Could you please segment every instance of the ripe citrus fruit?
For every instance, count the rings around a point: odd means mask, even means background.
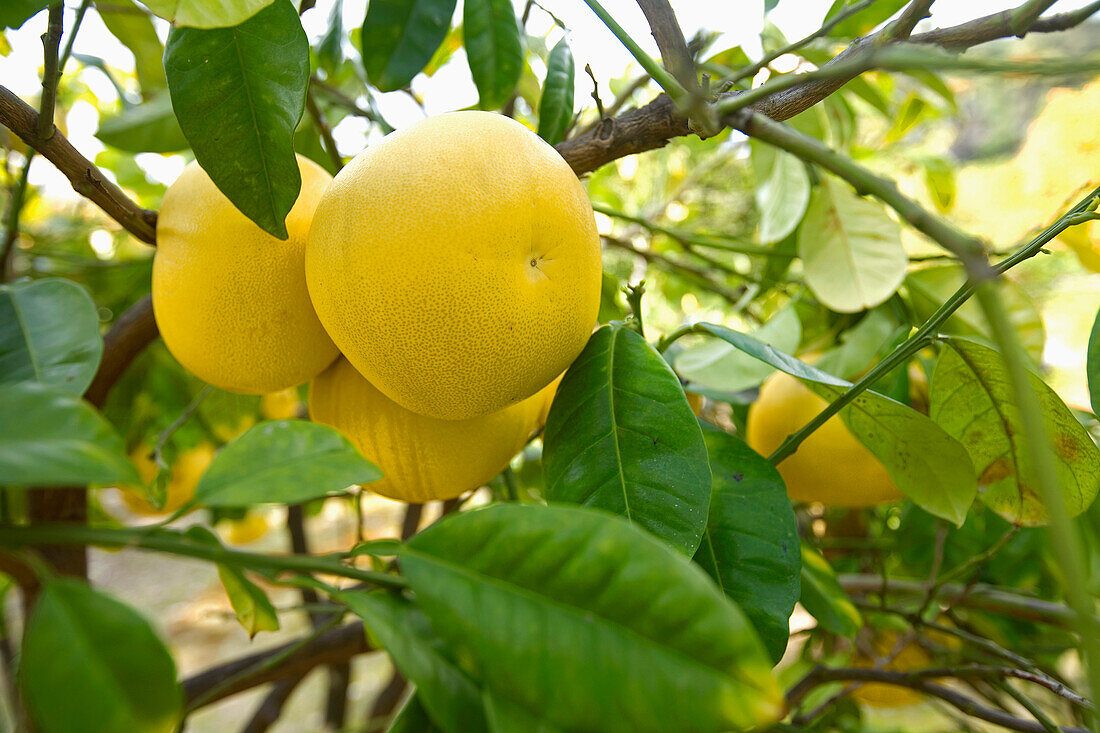
[[[884,708],[902,707],[914,704],[924,699],[924,695],[919,691],[901,686],[879,683],[864,683],[850,694],[853,698],[873,707]],[[917,642],[909,642],[882,669],[893,671],[911,671],[931,667],[932,661],[930,656]],[[893,653],[899,638],[898,631],[886,630],[875,636],[871,643],[875,656],[888,659]],[[870,668],[874,666],[875,660],[859,653],[853,663],[856,668]]]
[[[521,124],[500,115],[473,111],[450,113],[420,121],[360,153],[338,174],[317,207],[306,253],[306,277],[317,315],[343,354],[382,393],[408,410],[436,418],[458,420],[486,414],[528,398],[561,373],[582,350],[597,320],[601,281],[600,244],[590,203],[580,182],[556,151]]]
[[[260,409],[261,415],[267,420],[286,419],[292,419],[300,416],[301,401],[297,387],[266,394],[261,398]]]
[[[805,440],[795,453],[779,463],[778,469],[786,484],[791,499],[803,502],[820,502],[828,506],[861,507],[902,499],[902,495],[882,465],[850,432],[839,416],[835,415]],[[757,399],[749,409],[747,420],[747,443],[755,450],[765,456],[776,450],[787,436],[801,428],[825,408],[827,403],[789,375],[779,372],[764,381]]]
[[[314,313],[306,287],[303,261],[305,244],[314,209],[331,176],[310,160],[297,156],[302,178],[301,192],[286,221],[289,238],[284,243],[260,229],[235,208],[197,164],[191,163],[167,191],[158,219],[152,279],[153,306],[157,324],[169,350],[184,367],[208,383],[232,391],[254,394],[273,392],[308,381],[335,359],[338,353]]]
[[[452,498],[486,483],[506,467],[535,429],[552,387],[548,387],[525,400],[489,414],[458,421],[442,420],[413,413],[392,401],[361,376],[347,360],[341,358],[312,382],[309,397],[309,411],[313,420],[336,428],[351,440],[365,456],[383,470],[383,478],[366,486],[371,491],[398,500],[415,503]]]
[[[226,543],[234,545],[245,545],[256,541],[265,536],[268,530],[268,523],[266,517],[259,511],[249,510],[242,519],[228,519],[220,522],[217,528],[219,534]]]
[[[196,485],[211,463],[216,451],[212,445],[204,443],[181,452],[171,468],[171,475],[166,488],[166,502],[163,508],[157,509],[145,498],[143,489],[136,487],[121,487],[121,495],[122,500],[134,514],[149,516],[172,514],[193,497]],[[147,485],[157,476],[157,467],[151,455],[152,451],[147,445],[140,445],[131,452],[130,458],[137,469],[143,483]]]

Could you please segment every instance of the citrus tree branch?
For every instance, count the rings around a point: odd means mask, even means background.
[[[923,19],[929,17],[934,0],[913,0],[904,10],[898,18],[883,30],[883,40],[903,40],[909,38],[917,24]]]
[[[691,91],[698,87],[693,60],[681,28],[673,10],[667,0],[636,0],[651,28],[652,35],[658,46],[664,64],[684,89]]]
[[[141,241],[155,245],[156,233],[156,212],[142,208],[127,196],[92,163],[76,150],[60,131],[44,138],[38,134],[39,113],[7,88],[0,86],[0,123],[16,134],[28,145],[53,163],[68,179],[76,191],[96,204],[106,213]]]
[[[59,2],[49,6],[47,32],[41,36],[44,54],[44,70],[41,84],[42,88],[40,110],[36,126],[36,132],[39,138],[47,141],[55,132],[54,116],[56,95],[60,75],[59,64],[59,50],[62,31],[64,5]]]

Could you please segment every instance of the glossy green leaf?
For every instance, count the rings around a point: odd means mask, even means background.
[[[188,149],[190,145],[176,118],[169,95],[164,93],[139,105],[125,108],[117,114],[100,119],[96,135],[100,140],[121,150],[134,153],[148,152],[169,153]]]
[[[879,0],[865,9],[855,13],[839,23],[830,31],[830,35],[848,37],[864,36],[880,24],[888,19],[906,4],[909,0]],[[836,0],[826,13],[825,22],[838,14],[845,11],[851,6],[856,4],[859,0]]]
[[[963,267],[958,265],[943,265],[923,268],[912,272],[906,277],[906,288],[911,306],[917,318],[922,321],[926,320],[965,283],[966,277]],[[1000,278],[1000,290],[1015,332],[1022,342],[1028,354],[1036,364],[1040,363],[1046,339],[1045,330],[1041,314],[1034,302],[1011,280]],[[962,305],[940,328],[943,333],[992,342],[992,333],[978,303],[973,298]]]
[[[145,619],[126,605],[75,580],[59,579],[46,583],[29,618],[22,649],[20,669],[24,698],[38,730],[44,733],[87,733],[91,731],[126,731],[130,733],[167,733],[174,730],[181,714],[183,698],[171,656]]]
[[[566,39],[562,38],[552,49],[548,59],[548,68],[538,109],[539,119],[538,134],[552,146],[562,140],[573,118],[575,65],[573,56]]]
[[[561,728],[553,725],[521,707],[509,701],[486,691],[483,696],[485,710],[491,733],[564,733]]]
[[[252,639],[259,631],[277,631],[280,627],[277,613],[266,593],[258,586],[247,578],[241,571],[231,566],[218,565],[218,573],[238,621]]]
[[[707,529],[694,560],[712,576],[725,593],[737,603],[753,624],[775,663],[782,659],[789,637],[789,619],[798,598],[801,561],[796,519],[783,481],[775,467],[737,438],[719,429],[703,425],[712,474],[712,495]]]
[[[304,108],[309,71],[309,45],[294,6],[287,0],[278,0],[239,26],[210,30],[174,27],[168,38],[164,63],[175,114],[197,160],[223,194],[245,215],[270,234],[286,239],[285,217],[298,197],[301,179],[293,148],[293,133]]]
[[[754,193],[757,209],[759,213],[758,237],[761,244],[771,244],[782,240],[793,232],[805,214],[810,200],[811,185],[805,164],[797,157],[754,141],[752,145],[752,161],[757,183]]]
[[[195,497],[198,502],[208,507],[231,507],[273,502],[295,504],[325,496],[352,486],[378,480],[382,475],[379,469],[362,457],[350,442],[335,429],[303,420],[279,420],[260,423],[221,449],[197,485]]]
[[[206,29],[236,26],[248,20],[266,7],[286,0],[207,0],[141,0],[145,5],[157,15],[173,23],[176,28],[187,27]]]
[[[721,340],[707,339],[684,350],[675,356],[674,365],[677,373],[688,382],[689,389],[699,386],[731,393],[749,389],[757,386],[774,371],[773,367]],[[752,333],[753,338],[770,345],[784,352],[791,352],[797,349],[801,340],[801,324],[794,308],[785,308]]]
[[[519,80],[523,64],[523,53],[518,24],[511,0],[464,0],[463,13],[463,35],[469,66],[480,97],[479,103],[480,109],[494,109],[503,105],[511,95]]]
[[[29,19],[50,5],[50,0],[5,0],[0,6],[0,28],[18,29]]]
[[[435,631],[449,644],[459,665],[492,693],[564,729],[664,733],[670,730],[727,730],[754,727],[778,718],[783,702],[765,652],[749,621],[696,564],[620,517],[579,507],[502,504],[449,516],[411,539],[400,557],[402,569]]]
[[[420,700],[419,694],[414,693],[395,717],[385,733],[437,733],[442,730],[435,725],[429,717]]]
[[[422,611],[409,601],[389,592],[382,591],[364,592],[343,592],[336,597],[362,618],[372,638],[389,653],[398,669],[417,686],[417,697],[435,724],[448,733],[475,733],[488,730],[479,687],[449,657],[446,649]]]
[[[1100,415],[1100,311],[1098,311],[1090,335],[1087,352],[1086,375],[1091,404],[1094,415]]]
[[[908,323],[903,324],[898,322],[891,307],[884,305],[869,312],[853,327],[843,332],[839,337],[839,344],[827,350],[815,363],[816,368],[848,380],[866,371],[878,357],[883,356],[891,350],[898,336],[907,335],[910,327]]]
[[[930,397],[930,413],[932,418],[966,447],[972,458],[982,501],[1006,520],[1020,525],[1033,526],[1045,524],[1049,518],[1040,494],[1032,485],[1034,473],[1030,449],[1024,442],[1021,416],[1004,361],[996,351],[979,343],[953,337],[946,344],[934,369]],[[1029,374],[1031,385],[1041,403],[1047,434],[1051,439],[1058,471],[1059,484],[1069,514],[1076,517],[1093,502],[1100,487],[1100,452],[1084,428],[1053,390],[1034,374]]]
[[[131,51],[135,59],[135,73],[143,94],[148,97],[150,92],[166,89],[166,81],[162,58],[164,49],[152,21],[145,10],[131,0],[112,0],[110,4],[104,3],[96,7],[99,16],[109,31],[124,45]]]
[[[543,454],[548,500],[570,502],[612,511],[645,528],[689,556],[696,551],[706,523],[710,491],[710,476],[706,450],[698,425],[677,378],[665,361],[638,333],[619,323],[598,329],[563,378],[550,411],[543,436]]]
[[[977,490],[972,464],[965,448],[928,417],[911,408],[872,391],[864,391],[838,413],[856,438],[881,462],[898,488],[926,511],[959,525],[963,522]],[[698,327],[797,378],[822,398],[831,402],[847,390],[850,384],[741,333],[715,324],[701,323]]]
[[[803,262],[805,281],[818,299],[830,309],[843,313],[852,313],[878,305],[895,293],[905,277],[908,264],[908,257],[902,244],[899,225],[888,216],[883,205],[858,196],[848,185],[826,177],[814,191],[798,237],[798,253]]]
[[[817,621],[822,628],[831,633],[851,639],[862,625],[862,619],[860,613],[842,589],[832,568],[820,553],[804,544],[801,547],[801,570],[800,603]]]
[[[123,442],[111,426],[90,405],[74,395],[31,382],[0,386],[0,446],[0,483],[9,486],[67,486],[100,483],[139,484],[141,479],[126,455]]]
[[[26,381],[39,383],[75,395],[82,395],[93,379],[102,355],[103,345],[96,306],[84,288],[69,280],[51,278],[40,280],[26,280],[0,286],[0,385]]]
[[[393,91],[406,87],[417,74],[428,64],[446,36],[458,0],[372,0],[368,6],[360,36],[364,69],[370,82],[381,91]]]

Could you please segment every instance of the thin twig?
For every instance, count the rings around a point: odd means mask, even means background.
[[[339,152],[332,134],[331,128],[322,111],[317,104],[312,89],[308,89],[306,96],[306,109],[313,120],[321,136],[326,151],[334,165],[336,171],[341,170],[345,164]]]
[[[55,132],[54,115],[57,89],[60,77],[58,62],[64,10],[64,5],[59,2],[49,6],[47,32],[41,36],[44,54],[44,70],[41,83],[42,89],[37,125],[37,136],[42,140],[48,140]]]
[[[8,206],[4,216],[4,235],[2,245],[0,249],[0,283],[6,282],[9,275],[10,262],[15,243],[18,239],[20,217],[28,185],[29,171],[35,155],[34,151],[28,149],[27,157],[22,167],[18,180],[9,194]]]
[[[895,40],[904,40],[908,39],[919,22],[930,15],[930,9],[935,0],[912,0],[903,11],[899,18],[884,28],[881,37],[882,41]]]

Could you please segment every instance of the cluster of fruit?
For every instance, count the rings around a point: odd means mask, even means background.
[[[255,394],[275,392],[313,380],[308,400],[311,419],[340,429],[386,476],[369,489],[411,503],[452,497],[484,484],[503,469],[545,419],[558,377],[580,353],[596,323],[600,293],[600,247],[591,206],[580,182],[557,152],[521,124],[503,116],[480,112],[455,112],[422,121],[361,152],[334,179],[312,161],[299,157],[302,189],[286,220],[287,242],[267,234],[238,211],[195,163],[189,166],[166,192],[158,222],[152,286],[155,318],[168,349],[184,367],[208,383],[232,391]]]

